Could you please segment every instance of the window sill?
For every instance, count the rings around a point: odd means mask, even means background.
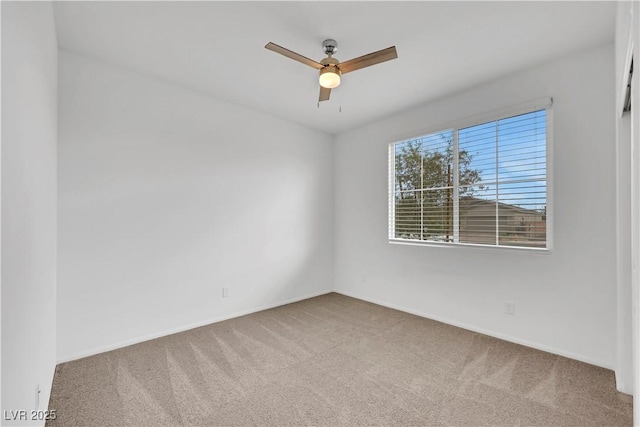
[[[508,246],[485,245],[481,244],[463,243],[436,242],[434,241],[423,241],[403,239],[390,238],[388,243],[393,244],[419,246],[435,247],[451,249],[452,248],[473,248],[483,250],[489,250],[506,251],[527,253],[539,255],[547,255],[551,254],[551,248],[534,248],[530,247]]]

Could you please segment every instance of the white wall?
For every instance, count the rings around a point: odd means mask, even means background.
[[[332,291],[333,142],[331,137],[267,115],[230,104],[168,83],[124,70],[70,52],[60,51],[59,86],[59,220],[58,361],[68,360],[257,309]],[[230,297],[222,298],[222,286],[229,287]]]
[[[335,287],[338,292],[380,303],[607,367],[614,368],[616,359],[616,267],[615,154],[613,45],[585,52],[454,95],[440,101],[417,107],[338,136],[335,148]],[[388,206],[388,142],[418,135],[438,125],[539,98],[553,96],[554,168],[554,250],[547,255],[516,251],[461,247],[449,248],[391,244],[387,242]],[[516,313],[513,317],[503,313],[504,300],[515,301]]]
[[[2,2],[2,194],[2,290],[1,309],[2,327],[2,418],[6,418],[4,411],[35,410],[35,386],[40,383],[41,389],[39,410],[47,408],[55,366],[56,332],[56,222],[57,64],[57,45],[51,2],[27,3]],[[42,425],[45,422],[29,421],[17,424]],[[3,425],[16,424],[9,421],[3,421]]]

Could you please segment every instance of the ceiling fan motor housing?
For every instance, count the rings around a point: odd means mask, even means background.
[[[336,66],[340,63],[339,62],[336,58],[329,57],[321,60],[320,63],[321,64],[325,66]]]

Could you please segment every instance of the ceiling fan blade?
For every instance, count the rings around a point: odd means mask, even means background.
[[[316,69],[322,69],[323,65],[313,60],[296,53],[292,51],[282,47],[276,44],[269,42],[265,47],[265,48],[273,51],[280,54],[309,66],[310,66]]]
[[[356,58],[343,62],[339,63],[338,66],[342,74],[348,73],[356,70],[394,59],[398,57],[395,46],[394,46],[375,52]]]
[[[320,86],[319,102],[325,101],[329,100],[331,91],[331,89]]]

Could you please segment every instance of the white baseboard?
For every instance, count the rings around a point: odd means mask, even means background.
[[[617,371],[615,371],[616,384],[616,388],[619,392],[624,393],[629,395],[633,395],[633,389],[630,384],[629,384],[623,380],[623,375],[619,375]]]
[[[319,296],[331,293],[334,290],[327,290],[320,292],[311,294],[271,304],[237,312],[222,316],[204,320],[183,326],[173,328],[159,332],[138,337],[102,346],[60,357],[56,363],[59,364],[106,352],[162,337],[219,322],[265,310],[281,306]]]
[[[538,343],[502,334],[494,331],[481,328],[461,322],[423,312],[398,305],[362,296],[355,293],[347,292],[339,290],[334,290],[334,292],[340,294],[372,303],[440,322],[504,340],[536,349],[565,357],[614,371],[614,369],[611,365],[600,360],[593,359],[585,356]]]

